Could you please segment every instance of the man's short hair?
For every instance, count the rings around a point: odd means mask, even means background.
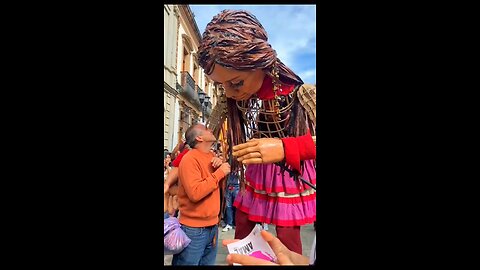
[[[185,135],[186,144],[189,145],[192,150],[197,143],[198,143],[196,139],[197,136],[201,135],[202,130],[197,127],[201,125],[202,124],[195,124],[191,126],[186,130]]]

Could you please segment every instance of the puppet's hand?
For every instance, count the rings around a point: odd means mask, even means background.
[[[277,138],[263,138],[259,139],[253,139],[243,144],[237,145],[232,148],[233,152],[233,156],[237,158],[238,161],[244,164],[255,164],[272,163],[279,162],[283,160],[285,156],[284,151],[282,140]]]

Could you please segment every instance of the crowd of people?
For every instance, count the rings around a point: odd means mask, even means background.
[[[172,265],[214,265],[218,247],[218,233],[235,229],[235,239],[222,241],[224,245],[245,238],[252,230],[256,224],[275,225],[276,237],[263,229],[262,236],[276,254],[278,264],[293,264],[306,265],[315,263],[315,239],[310,256],[303,256],[300,233],[301,227],[316,221],[316,153],[314,140],[316,119],[311,111],[312,101],[308,101],[309,108],[301,94],[305,89],[304,84],[300,77],[282,63],[269,43],[265,30],[255,16],[246,11],[224,10],[213,18],[207,26],[198,50],[199,63],[209,77],[224,88],[227,100],[229,149],[225,155],[216,147],[217,139],[211,130],[202,124],[194,124],[187,129],[181,142],[171,152],[165,151],[164,170],[164,218],[177,217],[182,229],[191,241],[180,253],[173,255]],[[275,263],[243,255],[229,254],[226,259],[229,264],[255,265]],[[222,209],[221,195],[222,191],[224,195],[225,210]],[[224,228],[218,230],[223,215]]]

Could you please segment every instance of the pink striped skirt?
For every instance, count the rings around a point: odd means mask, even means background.
[[[290,177],[288,172],[283,172],[279,166],[272,164],[256,164],[247,166],[246,177],[246,188],[244,193],[239,192],[233,205],[239,210],[244,212],[248,215],[248,219],[254,222],[273,224],[280,226],[300,226],[311,223],[316,220],[316,192],[312,188],[305,184]],[[309,160],[304,163],[302,170],[302,177],[314,185],[316,184],[316,173],[314,165],[315,160]]]

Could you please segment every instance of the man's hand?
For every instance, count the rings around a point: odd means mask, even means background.
[[[164,194],[167,194],[169,189],[169,187],[168,183],[164,183]]]
[[[277,263],[280,265],[309,265],[309,258],[291,251],[287,248],[285,246],[279,239],[268,232],[263,230],[261,233],[262,238],[268,243],[274,252],[277,257]],[[229,254],[226,259],[229,264],[237,263],[243,265],[277,265],[277,264],[264,260],[252,257],[247,255],[233,254]],[[224,246],[239,241],[238,239],[227,239],[222,242]]]
[[[213,157],[211,162],[213,167],[213,168],[217,169],[223,162],[222,159],[221,159],[217,157]]]
[[[223,163],[218,169],[218,170],[222,170],[224,173],[226,175],[230,173],[231,169],[230,165],[227,163]]]
[[[167,210],[168,208],[168,213],[172,216],[174,215],[175,211],[175,209],[173,207],[173,196],[170,195],[168,199],[168,205]]]
[[[231,254],[227,255],[226,260],[231,266],[234,262],[235,263],[242,265],[295,265],[290,259],[289,257],[282,253],[278,253],[280,254],[276,254],[278,263],[274,263],[263,259],[256,258],[251,256],[238,254]],[[304,265],[306,264],[301,264]]]
[[[169,194],[173,196],[178,194],[178,186],[179,185],[175,184],[171,186],[170,187],[168,191]]]
[[[232,148],[233,152],[232,155],[237,158],[238,161],[244,164],[257,164],[272,163],[279,162],[283,160],[285,156],[284,151],[282,140],[277,138],[263,138],[259,139],[253,139],[243,144],[237,145]]]
[[[168,203],[169,195],[165,193],[164,194],[164,213],[168,211]]]

